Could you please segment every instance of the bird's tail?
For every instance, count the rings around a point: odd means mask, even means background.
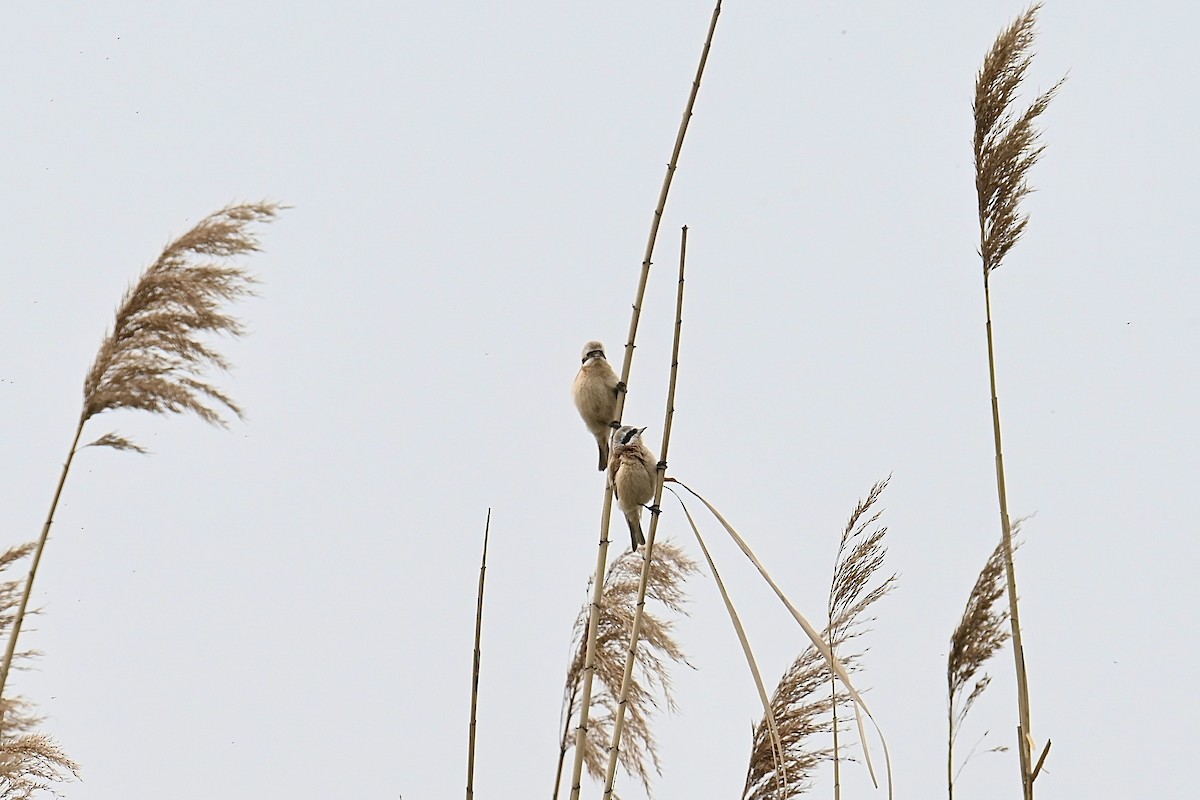
[[[602,436],[596,436],[599,453],[599,470],[603,471],[607,469],[609,460],[608,444]]]
[[[640,545],[644,545],[646,541],[643,534],[639,518],[634,516],[627,516],[626,518],[630,530],[631,538],[631,548],[635,553]]]

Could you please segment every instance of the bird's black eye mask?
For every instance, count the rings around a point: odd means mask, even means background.
[[[622,444],[628,444],[631,440],[634,437],[640,433],[638,430],[634,429],[626,433],[622,440]]]
[[[604,352],[601,350],[592,350],[587,353],[581,361],[585,364],[587,360],[593,357],[598,357],[606,360]]]

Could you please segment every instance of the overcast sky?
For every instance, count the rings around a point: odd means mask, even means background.
[[[122,292],[169,240],[229,201],[268,198],[294,206],[263,231],[264,251],[247,262],[262,281],[260,297],[238,307],[251,334],[221,347],[237,367],[219,382],[248,412],[226,432],[189,419],[108,413],[88,423],[92,439],[114,428],[151,448],[150,457],[89,448],[75,460],[36,589],[41,615],[21,643],[45,654],[15,685],[47,715],[44,727],[83,768],[69,799],[454,798],[464,786],[474,596],[484,515],[493,508],[478,736],[477,797],[549,797],[557,752],[559,704],[571,628],[593,566],[603,481],[568,393],[583,342],[599,337],[619,361],[652,209],[711,12],[708,2],[562,3],[136,3],[10,3],[0,33],[5,125],[0,136],[0,476],[4,545],[37,536],[79,411],[82,381]],[[880,603],[860,681],[891,744],[898,797],[940,797],[945,785],[945,652],[969,590],[998,536],[971,146],[973,78],[996,34],[1024,9],[1020,3],[764,2],[729,2],[721,18],[652,270],[625,418],[661,437],[680,225],[690,225],[688,289],[670,472],[705,493],[744,534],[802,610],[819,621],[840,529],[859,496],[891,472],[882,507],[897,591]],[[1047,151],[1033,172],[1029,231],[992,280],[1011,512],[1030,519],[1018,566],[1036,740],[1055,742],[1038,785],[1040,797],[1183,797],[1193,792],[1195,542],[1198,274],[1195,266],[1197,9],[1184,3],[1050,3],[1043,10],[1029,93],[1070,77],[1043,119]],[[664,762],[655,797],[739,797],[758,698],[713,584],[697,575],[678,635],[695,669],[675,673],[680,712],[655,724]],[[708,538],[772,683],[806,643],[790,617],[713,523]],[[1012,746],[1016,721],[1010,650],[989,665],[995,681],[972,714],[963,742]],[[990,800],[1019,794],[1015,751],[977,756],[961,774],[960,796]],[[660,531],[700,557],[677,505],[667,502]],[[881,797],[854,764],[844,782],[853,797]]]

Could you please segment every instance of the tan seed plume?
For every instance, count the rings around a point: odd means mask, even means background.
[[[591,695],[590,724],[583,748],[583,761],[590,775],[598,779],[605,778],[612,727],[624,675],[625,664],[634,618],[643,558],[630,550],[612,562],[605,577],[595,643],[595,680],[599,687]],[[623,747],[620,751],[620,766],[649,790],[651,769],[658,773],[660,764],[650,722],[660,693],[668,710],[675,710],[669,671],[671,663],[688,663],[674,635],[672,620],[646,610],[641,623],[642,646],[637,649],[636,666],[628,691]],[[685,615],[684,581],[699,568],[678,545],[666,540],[655,545],[647,586],[647,597],[657,602],[664,610]],[[591,608],[589,604],[581,609],[574,631],[575,649],[568,671],[564,693],[564,714],[556,792],[566,751],[576,743],[570,725],[579,716],[586,655],[586,634]]]
[[[977,77],[973,111],[975,123],[974,152],[983,267],[986,274],[998,267],[1024,231],[1029,218],[1019,210],[1020,202],[1032,191],[1027,182],[1027,173],[1044,151],[1035,122],[1045,110],[1062,84],[1062,79],[1039,96],[1019,115],[1013,109],[1017,91],[1032,60],[1031,48],[1034,40],[1036,16],[1041,4],[1035,4],[1013,22],[994,42]]]
[[[231,205],[205,218],[191,230],[168,245],[123,298],[116,313],[113,329],[105,338],[85,379],[83,421],[104,411],[128,407],[158,413],[192,412],[210,423],[225,424],[217,408],[222,407],[240,417],[241,410],[232,399],[208,382],[207,369],[228,370],[229,362],[201,338],[217,334],[240,336],[245,329],[237,318],[223,310],[224,304],[253,293],[254,278],[240,265],[223,263],[227,259],[259,250],[259,240],[248,228],[253,223],[270,221],[280,209],[277,203]],[[110,434],[91,444],[122,449],[141,449],[122,437]]]
[[[743,800],[767,800],[778,797],[792,797],[810,790],[816,768],[824,761],[840,762],[838,735],[845,719],[852,717],[852,699],[841,684],[833,679],[828,662],[812,644],[795,659],[780,680],[771,702],[783,748],[784,764],[777,764],[765,718],[756,724],[743,794]],[[874,618],[869,615],[871,606],[891,591],[897,579],[894,574],[880,580],[876,577],[885,560],[887,526],[877,525],[883,512],[874,510],[890,478],[874,484],[866,496],[857,503],[841,535],[830,589],[828,610],[831,622],[822,635],[849,673],[860,670],[863,648],[845,647],[848,642],[862,636]],[[832,746],[820,744],[824,735],[833,735]],[[835,776],[835,793],[840,791]]]

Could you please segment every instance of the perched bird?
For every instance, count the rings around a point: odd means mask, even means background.
[[[640,440],[645,428],[640,429],[630,426],[622,426],[613,433],[611,455],[608,467],[609,482],[618,501],[618,506],[625,516],[630,530],[633,551],[645,542],[640,522],[642,506],[653,498],[655,473],[657,468],[657,462],[653,452]]]
[[[612,428],[617,427],[616,418],[618,394],[626,389],[605,357],[603,344],[598,341],[590,341],[584,347],[582,353],[582,365],[573,383],[572,390],[575,404],[588,429],[594,435],[599,451],[599,470],[605,470],[609,461],[609,438]]]

